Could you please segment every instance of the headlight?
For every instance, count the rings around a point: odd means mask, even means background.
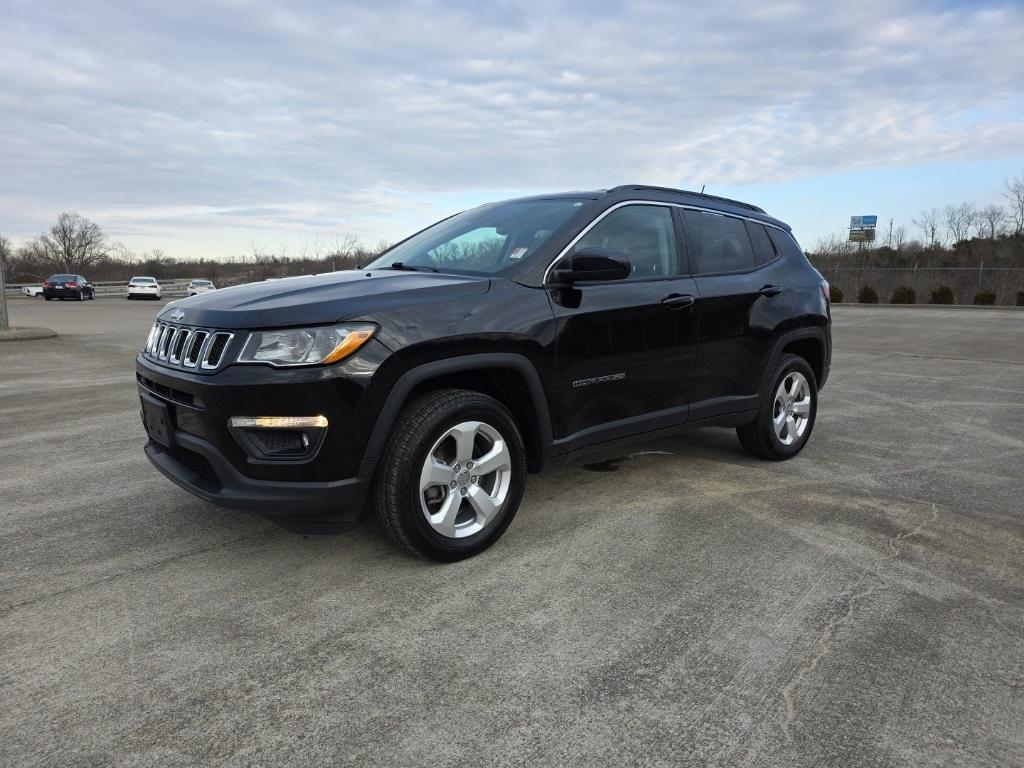
[[[323,326],[308,328],[254,331],[249,336],[239,357],[239,363],[263,363],[275,366],[297,366],[335,363],[354,353],[371,338],[375,330],[375,326],[363,323],[351,323],[332,326]]]

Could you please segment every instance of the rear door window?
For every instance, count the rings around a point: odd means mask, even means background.
[[[702,274],[745,271],[753,269],[756,265],[753,248],[743,220],[735,217],[710,212],[686,210],[683,214],[687,240],[691,247],[695,273]]]

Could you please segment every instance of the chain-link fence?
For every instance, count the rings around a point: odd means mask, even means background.
[[[1024,267],[902,267],[842,266],[817,267],[831,285],[840,287],[846,302],[856,302],[858,293],[863,286],[869,286],[877,292],[880,303],[889,302],[898,287],[905,286],[914,290],[917,303],[928,303],[932,292],[945,285],[952,290],[955,304],[974,304],[979,292],[994,291],[996,305],[1024,305]]]

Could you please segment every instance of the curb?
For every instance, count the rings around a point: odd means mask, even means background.
[[[830,305],[833,310],[840,307],[858,308],[868,310],[874,308],[931,310],[950,310],[971,311],[975,310],[990,311],[996,310],[1019,311],[1024,311],[1024,306],[1002,305],[970,305],[956,304],[952,305],[930,304],[890,304],[886,303],[868,304],[853,302],[834,302]]]
[[[38,327],[32,328],[11,328],[7,330],[0,330],[0,342],[13,341],[23,341],[45,339],[56,337],[57,333],[50,329]]]

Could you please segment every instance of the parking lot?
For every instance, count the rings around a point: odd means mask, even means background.
[[[164,480],[143,457],[132,359],[159,305],[111,299],[78,304],[12,299],[12,325],[53,327],[58,338],[0,345],[0,766],[104,765],[593,765],[1006,766],[1024,761],[1024,312],[837,307],[832,375],[809,447],[790,463],[760,463],[742,452],[731,429],[700,429],[532,477],[520,512],[504,538],[479,557],[447,567],[413,559],[389,544],[371,523],[340,537],[306,537],[287,533],[260,518],[207,505]]]

